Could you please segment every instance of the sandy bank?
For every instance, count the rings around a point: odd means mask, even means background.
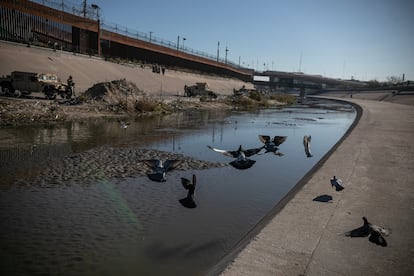
[[[45,72],[57,74],[61,79],[65,81],[69,75],[72,75],[76,84],[77,91],[84,91],[94,84],[99,82],[110,81],[124,78],[134,83],[142,90],[147,93],[158,94],[173,94],[171,95],[183,94],[184,85],[193,85],[197,82],[207,82],[211,90],[223,95],[228,95],[233,93],[233,88],[238,89],[244,85],[248,88],[252,88],[252,84],[243,82],[237,79],[226,78],[215,76],[187,73],[178,71],[166,70],[165,75],[153,73],[151,67],[143,67],[130,64],[124,65],[106,61],[100,58],[90,57],[83,55],[75,55],[71,53],[42,48],[32,47],[27,47],[23,45],[0,41],[0,75],[4,75],[9,74],[13,71]]]

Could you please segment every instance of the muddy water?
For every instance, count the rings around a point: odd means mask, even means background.
[[[131,121],[127,129],[121,129],[117,121],[95,121],[43,128],[0,129],[0,266],[2,275],[36,274],[57,275],[200,275],[216,263],[253,227],[342,136],[355,119],[355,111],[351,106],[327,102],[315,105],[248,112],[191,112]],[[258,134],[287,136],[287,140],[280,146],[281,157],[268,153],[250,157],[257,162],[248,170],[238,170],[227,164],[233,159],[211,150],[205,146],[233,150],[241,144],[246,148],[261,147]],[[146,176],[148,169],[139,161],[155,157],[165,159],[180,159],[185,161],[178,169],[168,173],[166,183],[151,182]],[[190,178],[194,172],[198,179],[195,197],[196,209],[186,209],[177,201],[187,194],[180,182],[181,177]],[[304,135],[312,135],[311,149],[314,157],[306,158],[302,141]],[[327,180],[327,193],[331,189]]]

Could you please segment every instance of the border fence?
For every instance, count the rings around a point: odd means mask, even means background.
[[[90,42],[82,47],[73,45],[73,29],[71,25],[45,19],[40,16],[26,13],[20,11],[2,7],[0,2],[0,39],[24,43],[27,43],[64,50],[78,52],[83,48],[85,53],[92,54],[96,54],[99,50],[88,46]],[[251,70],[225,58],[214,55],[185,46],[178,45],[178,43],[154,36],[147,33],[138,31],[118,24],[100,20],[100,8],[96,5],[87,5],[85,1],[80,1],[76,3],[69,0],[27,0],[61,12],[60,14],[69,14],[94,21],[98,24],[100,30],[112,32],[120,35],[139,40],[189,54],[195,56],[205,58],[209,60],[227,65],[237,69],[246,70]],[[3,2],[16,2],[12,0],[6,0]]]

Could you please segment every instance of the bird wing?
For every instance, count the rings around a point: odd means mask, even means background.
[[[150,168],[154,170],[157,168],[159,168],[161,164],[161,161],[160,160],[152,159],[150,160],[143,160],[142,162]]]
[[[189,179],[185,178],[182,177],[181,180],[181,182],[183,186],[186,190],[188,190],[192,184],[192,183]]]
[[[238,151],[230,151],[214,148],[208,145],[207,147],[212,150],[216,152],[222,153],[223,154],[227,156],[237,158],[238,154]]]
[[[284,157],[284,154],[278,151],[276,151],[275,150],[274,155],[282,157],[283,155]]]
[[[250,157],[251,156],[259,153],[263,148],[264,147],[259,147],[261,148],[256,148],[244,150],[243,151],[246,157]]]
[[[363,226],[356,228],[350,231],[344,233],[345,236],[354,237],[366,237],[370,234],[370,230],[368,226],[367,225],[363,225]]]
[[[278,146],[282,144],[282,143],[286,141],[287,137],[288,136],[275,136],[273,139],[273,141],[277,147]]]
[[[345,188],[341,185],[342,181],[339,179],[333,179],[329,180],[331,181],[331,186],[334,187],[335,187],[336,191],[340,191],[344,189]]]
[[[389,236],[391,233],[391,229],[388,229],[374,224],[370,224],[370,226],[372,230],[373,231],[377,232],[383,236]]]
[[[265,144],[269,143],[270,141],[270,136],[264,135],[258,135],[261,142]]]
[[[183,161],[181,160],[166,160],[164,164],[164,167],[165,171],[170,171],[178,167]]]
[[[304,149],[305,147],[305,152],[307,156],[308,157],[312,157],[312,155],[310,149],[310,145],[311,137],[305,135],[303,139]]]
[[[369,237],[369,241],[378,245],[385,247],[387,246],[387,242],[383,236],[378,232],[374,231],[372,231],[370,236]]]

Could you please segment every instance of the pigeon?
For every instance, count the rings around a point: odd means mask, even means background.
[[[334,187],[335,187],[336,191],[340,191],[344,189],[342,182],[342,180],[341,179],[337,179],[335,175],[331,180],[330,178],[331,186]]]
[[[206,146],[209,148],[214,151],[218,152],[230,157],[237,158],[228,164],[232,166],[237,169],[243,170],[252,167],[255,163],[257,161],[246,158],[256,154],[257,154],[261,151],[263,147],[244,150],[241,144],[238,149],[233,151],[224,150],[211,147],[212,146]]]
[[[183,162],[181,161],[183,160],[167,160],[164,162],[160,160],[154,159],[150,160],[145,160],[143,161],[147,166],[153,170],[153,173],[148,173],[147,176],[148,176],[150,180],[158,182],[165,182],[166,180],[166,173],[174,169]]]
[[[120,124],[120,128],[125,129],[128,127],[129,123],[128,123],[124,121],[118,120],[119,124]]]
[[[265,145],[263,146],[266,151],[264,153],[272,152],[276,155],[278,156],[282,156],[285,155],[277,150],[279,150],[278,146],[282,144],[288,138],[285,136],[274,136],[274,138],[272,140],[270,136],[264,135],[259,135],[259,137],[260,141]]]
[[[344,233],[345,236],[354,237],[365,237],[369,236],[369,241],[378,245],[385,247],[387,246],[387,242],[384,237],[390,235],[391,231],[390,230],[380,226],[372,224],[368,221],[366,217],[363,217],[364,224],[360,227]]]
[[[303,139],[304,149],[305,149],[305,153],[308,158],[314,156],[311,153],[310,149],[311,137],[310,135],[308,136],[305,135]]]
[[[179,201],[184,207],[189,208],[196,208],[197,206],[195,202],[194,201],[194,194],[196,186],[196,176],[197,175],[193,174],[192,181],[186,178],[181,177],[181,182],[184,188],[184,189],[188,190],[187,196],[186,197],[179,200]]]

